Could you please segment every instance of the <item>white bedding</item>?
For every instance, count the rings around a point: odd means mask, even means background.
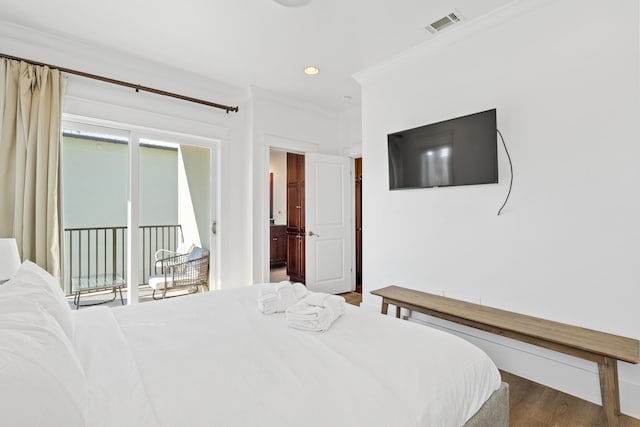
[[[264,315],[256,308],[258,285],[250,288],[211,292],[125,307],[84,309],[75,313],[75,346],[89,384],[88,426],[323,426],[462,426],[500,385],[500,376],[494,364],[480,349],[455,336],[430,328],[348,306],[346,311],[325,333],[307,332],[288,327],[284,314]]]

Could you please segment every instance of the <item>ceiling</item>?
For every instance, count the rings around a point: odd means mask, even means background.
[[[33,29],[94,45],[118,50],[239,87],[251,85],[332,110],[346,110],[359,103],[360,90],[351,75],[434,38],[424,27],[456,9],[468,22],[513,1],[511,0],[314,0],[306,6],[297,8],[285,7],[271,0],[113,0],[98,2],[83,0],[0,0],[1,19]],[[310,78],[301,71],[308,65],[320,67],[320,74]]]

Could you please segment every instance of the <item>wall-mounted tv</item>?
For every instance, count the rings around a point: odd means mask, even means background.
[[[389,180],[390,190],[496,183],[498,182],[496,109],[490,110],[448,120],[394,133],[388,135]]]

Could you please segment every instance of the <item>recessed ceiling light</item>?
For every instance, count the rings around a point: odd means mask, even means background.
[[[289,7],[298,7],[306,5],[312,1],[310,0],[274,0],[278,3],[284,6]]]
[[[316,75],[320,72],[319,68],[318,68],[314,66],[308,66],[304,68],[304,73],[307,75],[312,76]]]

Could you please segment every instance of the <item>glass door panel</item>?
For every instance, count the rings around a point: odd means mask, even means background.
[[[113,298],[120,297],[115,291],[122,291],[127,275],[127,206],[129,182],[129,132],[121,130],[69,122],[64,122],[62,144],[62,182],[64,233],[64,287],[67,295],[75,295],[75,303],[90,304],[110,296],[99,295],[98,290],[114,291]]]
[[[212,202],[211,197],[212,163],[212,148],[153,138],[139,138],[139,184],[140,192],[139,219],[140,229],[138,234],[140,254],[139,276],[141,281],[140,301],[163,297],[165,289],[168,296],[200,290],[208,283],[213,257],[200,261],[190,263],[187,269],[184,262],[198,258],[195,252],[190,257],[181,255],[189,252],[192,247],[202,248],[210,252],[212,245]],[[176,268],[175,263],[182,264]]]

